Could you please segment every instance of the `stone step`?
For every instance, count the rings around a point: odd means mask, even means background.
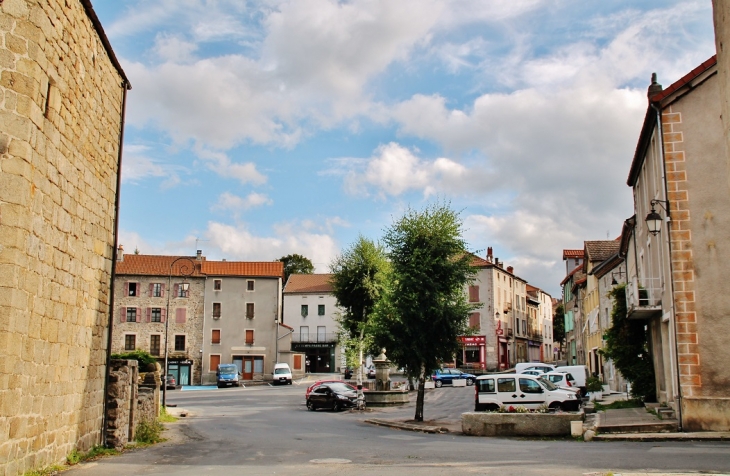
[[[596,431],[600,434],[631,433],[654,433],[677,432],[679,428],[678,422],[676,419],[668,420],[663,420],[651,423],[644,422],[640,423],[604,424],[597,426]]]

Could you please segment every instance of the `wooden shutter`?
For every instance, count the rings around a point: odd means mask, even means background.
[[[179,290],[179,286],[178,284],[174,284],[173,287],[174,291],[173,292],[173,297],[178,297]]]
[[[122,323],[126,322],[126,307],[121,307],[120,310],[120,323]]]
[[[161,309],[161,318],[160,322],[163,323],[165,322],[166,316],[166,309]]]
[[[140,308],[136,308],[136,322],[139,323],[142,321],[142,309]]]
[[[210,371],[213,372],[217,371],[218,367],[220,363],[220,355],[210,355]]]
[[[186,308],[180,308],[176,309],[176,323],[185,323],[186,321]]]
[[[149,323],[151,322],[151,314],[152,310],[151,308],[147,308],[146,311],[146,322]]]
[[[294,354],[293,366],[295,370],[302,370],[302,355],[300,354]]]
[[[165,289],[165,285],[163,282],[161,285],[161,292],[160,297],[164,297]]]
[[[469,327],[479,329],[480,327],[480,313],[470,313],[469,318]]]
[[[154,283],[150,283],[149,286],[149,297],[153,297],[154,295]]]
[[[479,286],[469,286],[469,301],[472,302],[479,302]]]
[[[214,344],[220,344],[220,331],[219,329],[216,329],[212,330],[212,338],[211,343]]]
[[[124,289],[124,295],[126,298],[129,294],[129,282],[125,282],[123,287]]]
[[[246,330],[245,333],[245,343],[248,344],[253,344],[254,342],[254,330]]]
[[[185,297],[188,298],[190,294],[190,285],[188,285],[188,289],[185,292]]]

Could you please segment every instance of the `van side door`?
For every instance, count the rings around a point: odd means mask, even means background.
[[[520,393],[517,387],[516,382],[514,377],[503,377],[501,378],[497,378],[497,387],[498,397],[502,404],[507,407],[512,406],[519,406],[524,405],[524,396],[520,399]]]
[[[545,401],[544,390],[536,380],[525,378],[519,378],[520,399],[522,399],[522,405],[529,409],[538,409]]]

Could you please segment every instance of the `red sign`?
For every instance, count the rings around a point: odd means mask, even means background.
[[[486,337],[484,336],[460,336],[459,341],[464,344],[485,344],[486,342]]]
[[[503,329],[499,328],[496,331],[496,335],[501,336],[503,335]]]

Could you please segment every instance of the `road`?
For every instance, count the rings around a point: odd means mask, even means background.
[[[469,437],[458,434],[421,434],[363,424],[365,418],[386,418],[409,419],[413,417],[413,404],[404,409],[373,410],[364,414],[356,412],[307,411],[304,405],[305,384],[298,385],[275,387],[266,386],[196,391],[170,391],[167,400],[188,412],[188,416],[171,425],[171,441],[88,464],[63,474],[112,476],[137,474],[168,475],[294,474],[319,476],[341,474],[383,475],[424,474],[577,475],[595,472],[632,473],[647,472],[730,472],[730,442],[583,443],[569,439],[535,440],[511,438],[487,438]],[[444,387],[427,392],[425,418],[457,421],[461,412],[472,410],[473,387],[457,388]]]

